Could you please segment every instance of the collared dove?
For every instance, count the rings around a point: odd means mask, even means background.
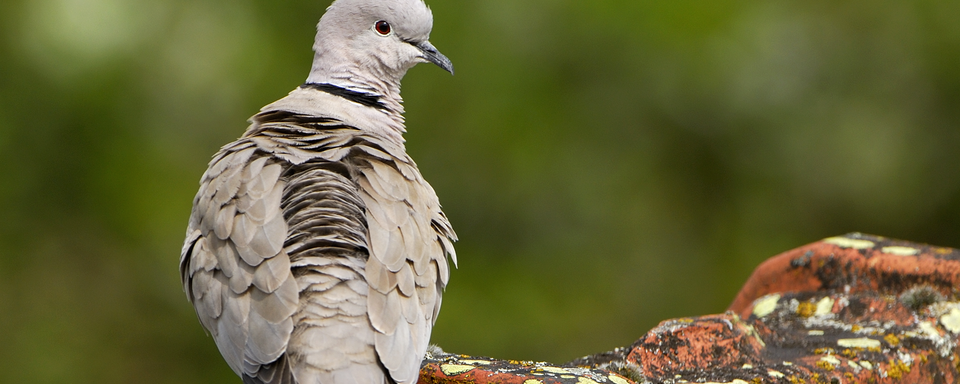
[[[455,234],[434,193],[404,149],[400,79],[416,63],[431,62],[452,73],[452,63],[428,42],[433,16],[422,0],[336,0],[319,20],[313,65],[306,83],[283,98],[262,108],[241,138],[223,147],[212,159],[196,194],[179,265],[184,289],[203,327],[211,334],[229,367],[247,383],[319,384],[348,383],[415,383],[449,276],[448,255],[456,266]]]

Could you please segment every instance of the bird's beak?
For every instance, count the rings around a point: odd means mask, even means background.
[[[428,40],[415,45],[421,50],[424,59],[439,66],[441,68],[447,71],[453,75],[454,73],[453,63],[444,55],[437,50]]]

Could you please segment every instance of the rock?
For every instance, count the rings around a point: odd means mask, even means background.
[[[544,362],[501,360],[463,355],[457,355],[433,352],[428,354],[422,366],[419,384],[452,383],[478,383],[531,384],[597,384],[601,383],[626,384],[634,382],[620,374],[608,370],[574,366],[569,364],[560,366]]]
[[[960,331],[960,305],[957,288],[960,277],[960,253],[956,250],[854,233],[822,240],[775,256],[758,267],[725,314],[666,320],[628,347],[586,357],[558,366],[542,363],[507,361],[440,354],[428,358],[421,371],[420,383],[616,383],[660,383],[705,382],[742,384],[763,383],[952,383],[960,380],[958,338]]]

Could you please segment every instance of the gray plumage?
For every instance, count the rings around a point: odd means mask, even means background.
[[[433,62],[452,73],[452,64],[428,42],[433,17],[421,0],[336,0],[319,21],[314,63],[306,84],[259,111],[242,137],[227,145],[215,155],[201,179],[180,260],[181,280],[203,326],[213,337],[227,364],[247,383],[416,383],[420,366],[450,273],[446,256],[456,264],[455,233],[440,208],[438,198],[404,149],[400,78],[416,63]]]

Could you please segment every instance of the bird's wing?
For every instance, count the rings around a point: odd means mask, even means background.
[[[195,200],[180,261],[181,279],[203,327],[212,334],[221,353],[230,367],[241,377],[260,377],[260,382],[280,382],[290,373],[282,359],[293,327],[291,316],[298,307],[298,286],[291,272],[290,260],[283,248],[288,228],[281,211],[281,203],[285,182],[280,178],[284,166],[281,161],[260,152],[255,144],[247,139],[242,139],[224,147],[214,158],[201,180],[201,186]]]
[[[420,364],[429,342],[430,331],[440,307],[442,291],[449,278],[449,267],[446,260],[447,253],[456,260],[452,244],[455,236],[448,221],[441,211],[435,192],[423,179],[412,160],[403,151],[402,146],[370,137],[367,142],[356,147],[367,154],[353,159],[359,172],[356,177],[366,209],[366,218],[369,231],[370,256],[366,262],[365,275],[370,288],[368,296],[368,314],[375,331],[376,349],[381,362],[397,383],[416,383]]]

